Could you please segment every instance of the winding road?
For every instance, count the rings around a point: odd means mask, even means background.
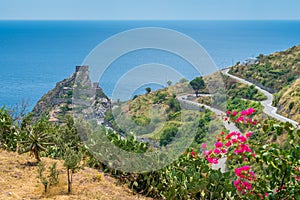
[[[273,95],[267,91],[255,85],[256,90],[257,89],[265,95],[267,96],[267,100],[261,101],[262,106],[264,107],[263,112],[271,117],[272,117],[282,122],[288,122],[292,124],[296,127],[298,124],[299,123],[291,119],[285,117],[276,113],[277,112],[277,108],[273,106],[272,105],[273,99]],[[253,85],[254,84],[241,78],[235,76],[228,73],[230,69],[231,68],[227,68],[220,71],[224,74],[242,83],[249,85]]]
[[[225,128],[231,132],[240,132],[240,130],[236,127],[234,123],[229,123],[223,119],[226,115],[227,116],[225,112],[216,108],[203,104],[198,103],[193,101],[188,100],[188,96],[190,96],[193,94],[186,94],[188,95],[184,95],[180,96],[177,98],[179,102],[184,103],[184,102],[188,104],[193,105],[199,108],[203,107],[210,110],[216,114],[218,118],[222,121]],[[210,96],[212,95],[203,94],[199,94],[199,96]]]
[[[292,124],[292,125],[296,127],[300,124],[299,123],[293,120],[283,116],[276,113],[277,112],[277,108],[273,106],[272,105],[273,99],[273,95],[267,91],[255,85],[255,88],[267,96],[267,100],[262,101],[260,102],[264,108],[263,107],[263,112],[271,117],[276,119],[282,122],[288,122]],[[239,130],[235,125],[234,123],[229,123],[223,120],[223,117],[227,115],[226,114],[225,112],[216,108],[203,104],[188,100],[188,96],[194,95],[192,94],[188,94],[180,96],[177,99],[182,103],[190,104],[199,108],[203,107],[210,110],[216,114],[221,121],[223,121],[223,126],[224,124],[225,128],[231,132],[235,131],[239,131]],[[241,78],[235,76],[228,73],[230,69],[231,68],[226,68],[228,69],[224,69],[220,72],[242,83],[249,85],[253,85],[254,84]],[[199,94],[199,96],[212,96],[209,94]]]

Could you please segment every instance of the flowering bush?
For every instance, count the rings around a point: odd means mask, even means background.
[[[242,199],[257,199],[272,198],[279,199],[300,199],[300,189],[299,182],[300,178],[299,174],[300,170],[299,130],[294,129],[290,124],[281,124],[288,132],[290,140],[288,149],[283,150],[276,144],[266,144],[262,146],[256,145],[251,145],[256,148],[256,152],[252,149],[249,141],[253,133],[248,131],[245,135],[239,132],[231,132],[227,134],[222,133],[218,136],[213,149],[207,150],[207,146],[204,142],[202,145],[203,150],[207,163],[213,167],[214,165],[219,164],[219,160],[222,158],[226,160],[225,166],[219,166],[225,168],[226,166],[226,173],[230,173],[230,178],[227,180],[228,184],[233,184],[238,195]],[[248,125],[255,125],[259,123],[251,118],[256,111],[255,109],[249,108],[238,113],[237,111],[227,111],[225,121],[231,121]],[[227,192],[234,194],[231,190]]]

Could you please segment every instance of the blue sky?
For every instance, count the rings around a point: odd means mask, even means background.
[[[27,20],[300,20],[300,0],[0,0],[0,20],[16,20],[20,19]]]

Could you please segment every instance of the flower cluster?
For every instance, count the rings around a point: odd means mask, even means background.
[[[239,180],[234,181],[234,185],[237,189],[237,190],[243,194],[246,194],[248,190],[249,191],[253,189],[252,184],[247,181],[242,181],[241,179],[237,179]]]
[[[257,123],[259,123],[248,116],[252,116],[256,111],[254,108],[250,108],[246,110],[242,110],[239,114],[237,111],[228,111],[226,112],[227,116],[231,118],[232,119],[236,118],[235,119],[234,121],[237,123],[249,124],[256,125]],[[226,119],[225,121],[227,121]]]
[[[256,177],[254,172],[249,170],[251,169],[251,167],[247,165],[243,166],[239,168],[236,168],[234,171],[236,176],[243,179],[250,180],[248,181],[256,180]]]
[[[250,166],[245,164],[251,157],[255,157],[255,155],[247,142],[253,133],[249,132],[245,134],[241,134],[240,132],[231,132],[227,134],[223,132],[217,137],[217,141],[214,145],[214,149],[210,150],[205,150],[203,151],[205,155],[208,162],[212,164],[218,164],[218,160],[223,157],[233,157],[230,155],[236,155],[243,160],[239,161],[242,166],[234,169],[234,172],[237,178],[233,183],[236,188],[239,192],[243,194],[250,193],[253,191],[253,183],[256,179],[256,174],[252,171]],[[236,111],[227,111],[226,113],[229,118],[225,118],[225,122],[229,119],[233,120],[238,123],[251,124],[257,124],[257,122],[251,119],[251,115],[257,111],[252,108],[248,108],[250,109],[244,110],[239,113]],[[203,143],[201,147],[205,149],[207,147],[205,143]]]
[[[219,142],[216,142],[214,146],[216,147],[212,150],[204,150],[204,153],[208,162],[214,164],[218,164],[218,162],[219,158],[223,157],[223,155],[227,153],[227,148],[225,148],[222,142],[218,141]],[[203,143],[202,146],[202,148],[206,148],[206,143]]]

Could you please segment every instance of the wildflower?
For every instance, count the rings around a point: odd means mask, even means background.
[[[205,148],[203,149],[207,148],[207,147],[206,143],[202,143],[201,148]]]

